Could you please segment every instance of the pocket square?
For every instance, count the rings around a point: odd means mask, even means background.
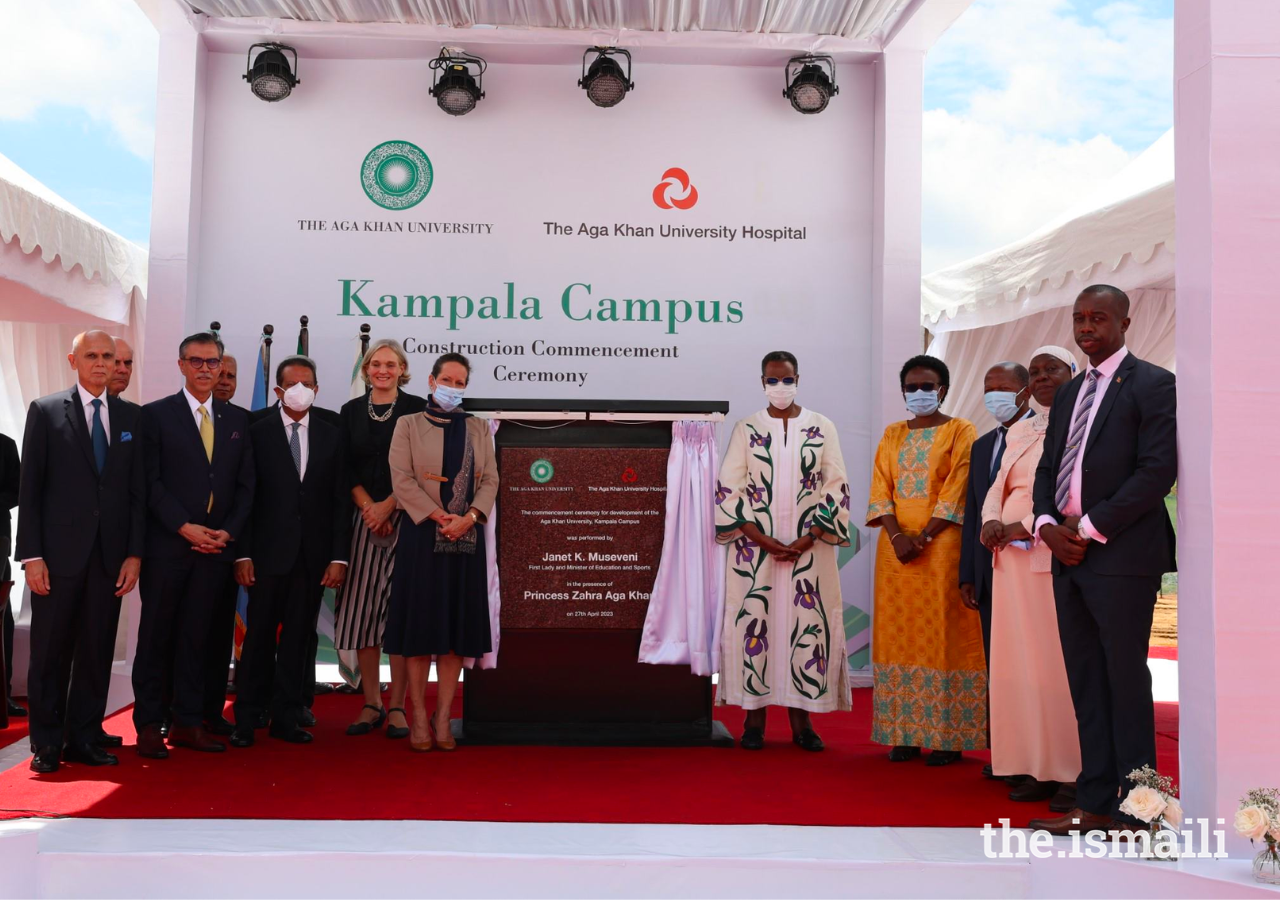
[[[120,440],[122,442],[128,442],[132,440],[132,436],[131,432],[125,431],[121,433]]]
[[[240,434],[238,431],[234,431],[236,432],[233,432],[230,438],[231,440],[235,440],[240,438]]]

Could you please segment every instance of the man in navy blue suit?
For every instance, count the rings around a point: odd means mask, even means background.
[[[214,611],[225,592],[235,554],[231,545],[244,529],[251,511],[255,478],[247,414],[212,396],[223,354],[222,343],[209,333],[198,333],[181,341],[178,366],[186,382],[181,391],[143,407],[142,425],[149,512],[146,537],[147,565],[141,584],[142,610],[133,676],[139,755],[161,759],[168,755],[160,727],[171,712],[173,723],[167,736],[171,745],[206,752],[221,752],[227,746],[209,735],[203,727],[206,659]]]
[[[144,546],[145,498],[138,407],[110,396],[106,385],[114,367],[115,343],[105,332],[91,331],[76,337],[69,360],[78,377],[76,387],[32,402],[25,427],[19,494],[19,522],[16,551],[32,593],[31,652],[29,675],[30,734],[35,753],[30,768],[41,775],[57,771],[62,760],[88,765],[115,765],[118,759],[100,746],[121,597],[131,591],[138,578]]]

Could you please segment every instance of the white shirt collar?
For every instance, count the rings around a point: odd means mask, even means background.
[[[294,424],[294,420],[287,414],[284,403],[279,404],[280,415],[287,431],[290,425]],[[307,412],[298,423],[303,430],[307,429],[309,425],[309,421],[310,411]]]
[[[96,398],[87,390],[83,384],[77,381],[76,386],[82,406],[89,407],[94,399],[101,399],[105,408],[108,397],[106,389],[104,388],[101,395]]]
[[[212,417],[213,407],[213,398],[212,393],[207,401],[201,402],[190,393],[188,389],[184,386],[182,391],[193,414],[198,416],[198,408],[203,405],[207,411]]]
[[[1086,368],[1086,372],[1096,369],[1098,373],[1097,380],[1104,381],[1110,379],[1123,361],[1129,354],[1127,346],[1123,346],[1102,363],[1096,367],[1090,362]]]

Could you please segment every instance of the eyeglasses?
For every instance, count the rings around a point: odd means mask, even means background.
[[[929,392],[937,390],[940,386],[937,382],[920,382],[915,384],[908,384],[903,387],[903,393],[913,393],[918,391]]]
[[[775,386],[780,383],[787,386],[791,386],[795,385],[797,381],[797,377],[786,377],[782,378],[768,377],[763,380],[767,386]]]
[[[213,358],[187,357],[183,359],[191,368],[199,370],[206,367],[210,372],[218,371],[222,364],[221,358]]]

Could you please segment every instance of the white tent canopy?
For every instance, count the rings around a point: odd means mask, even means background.
[[[130,341],[141,366],[148,252],[93,220],[0,154],[0,431],[18,439],[22,431],[27,401],[72,384],[66,358],[72,336],[86,328],[99,327]]]
[[[982,429],[990,419],[983,408],[981,379],[988,365],[1008,359],[1026,363],[1029,353],[1043,344],[1058,344],[1075,352],[1069,314],[1078,292],[1091,283],[1106,282],[1127,291],[1133,303],[1128,343],[1133,352],[1163,367],[1174,368],[1174,142],[1171,129],[1127,166],[1063,214],[1022,240],[923,277],[921,287],[921,322],[935,336],[928,352],[946,361],[953,372],[949,413],[971,419]]]

